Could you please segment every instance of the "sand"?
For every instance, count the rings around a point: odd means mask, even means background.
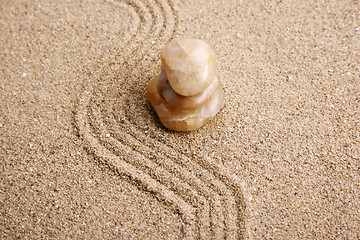
[[[234,1],[137,0],[29,1],[3,1],[0,5],[0,82],[0,239],[7,239],[316,239],[360,239],[360,226],[360,8],[359,1]],[[216,51],[218,68],[226,97],[225,106],[215,119],[197,131],[182,134],[168,130],[161,125],[146,96],[147,83],[160,71],[160,50],[167,41],[183,37],[199,38],[209,43]]]

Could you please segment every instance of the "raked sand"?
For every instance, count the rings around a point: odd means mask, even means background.
[[[140,0],[28,1],[2,1],[0,8],[0,239],[283,239],[360,239],[360,6],[358,1],[235,1]],[[218,67],[226,98],[224,107],[215,119],[197,131],[182,134],[168,130],[161,125],[146,96],[148,82],[160,71],[160,50],[167,41],[183,37],[199,38],[209,43],[216,50]]]

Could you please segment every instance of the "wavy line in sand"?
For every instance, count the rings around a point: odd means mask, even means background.
[[[127,156],[123,155],[119,155],[117,156],[113,154],[107,149],[99,143],[98,139],[94,137],[87,113],[88,104],[91,99],[91,93],[86,91],[83,95],[82,99],[79,101],[78,110],[76,116],[76,120],[80,135],[88,145],[88,149],[102,162],[114,167],[119,174],[125,175],[137,182],[148,191],[153,193],[161,199],[173,207],[180,213],[185,224],[183,232],[186,238],[192,238],[194,232],[193,228],[195,220],[195,216],[194,214],[195,210],[175,194],[157,181],[152,178],[147,174],[143,172],[134,166],[126,162],[125,159],[135,157],[131,154]],[[121,146],[125,148],[125,145]]]
[[[133,4],[129,4],[127,3],[114,0],[107,0],[111,3],[118,7],[123,8],[131,15],[131,25],[128,26],[128,31],[123,34],[125,34],[122,39],[119,39],[118,45],[121,46],[127,45],[131,40],[140,30],[141,21],[140,18],[138,11],[139,11],[137,6]]]
[[[157,149],[157,153],[152,153],[157,157],[154,161],[160,161],[174,175],[185,180],[205,197],[209,200],[212,210],[212,221],[213,235],[220,239],[222,235],[230,235],[234,236],[237,228],[236,223],[237,210],[233,209],[236,202],[234,198],[234,194],[228,190],[224,183],[215,178],[213,174],[195,162],[192,158],[181,153],[172,147],[162,143],[155,139],[152,139],[132,125],[125,127],[127,129],[127,133],[121,133],[120,129],[124,128],[123,124],[120,124],[113,118],[107,121],[109,122],[105,125],[113,128],[111,135],[121,141],[121,139],[130,139],[134,142],[138,141],[135,149],[145,155],[153,149]],[[219,201],[213,201],[221,199],[224,202],[219,205]],[[107,117],[111,116],[111,113],[107,113]]]
[[[109,121],[106,126],[119,128],[112,130],[112,135],[116,136],[121,130],[123,128],[127,129],[127,133],[131,134],[134,139],[139,139],[140,144],[147,146],[151,149],[157,149],[162,152],[161,154],[183,166],[191,170],[197,177],[201,179],[203,185],[209,185],[225,199],[224,202],[225,211],[218,214],[218,220],[225,217],[224,224],[225,231],[223,234],[232,236],[236,235],[236,228],[239,236],[244,235],[244,212],[245,206],[241,189],[241,184],[236,177],[226,173],[227,171],[209,158],[201,155],[197,161],[191,155],[186,155],[177,150],[172,146],[164,143],[155,137],[150,137],[152,130],[147,129],[145,134],[143,130],[138,130],[138,125],[131,123],[126,124],[121,116],[115,114],[119,111],[113,109],[112,112],[106,112],[101,115],[109,117],[111,114],[116,115],[112,118],[118,120]],[[221,222],[214,220],[213,225],[221,226]],[[116,138],[120,139],[129,139],[128,135]],[[136,102],[124,104],[127,105],[132,105],[136,106]],[[214,230],[221,235],[221,230],[217,229]],[[162,127],[161,129],[153,129],[155,133],[158,130],[163,131]],[[234,205],[236,205],[236,210],[234,210]]]
[[[209,213],[210,215],[207,199],[204,198],[203,193],[199,194],[199,188],[203,192],[207,192],[207,196],[211,191],[198,179],[193,177],[193,175],[187,171],[184,167],[174,163],[167,156],[165,158],[158,154],[154,154],[150,158],[145,156],[144,152],[149,152],[154,150],[144,146],[135,138],[131,135],[124,133],[123,129],[116,131],[118,136],[108,133],[109,131],[105,128],[106,124],[102,121],[103,117],[99,109],[93,109],[94,111],[93,116],[96,121],[96,128],[101,128],[98,133],[100,138],[102,138],[102,144],[104,145],[116,155],[121,155],[122,153],[117,150],[120,149],[120,145],[124,145],[144,156],[143,163],[137,160],[131,164],[142,166],[142,170],[150,175],[161,183],[164,184],[179,195],[188,203],[197,209],[199,217],[197,218],[199,226],[203,226],[200,232],[205,234],[209,232],[210,224]],[[130,146],[124,139],[134,141],[136,144]],[[198,185],[196,189],[193,189],[194,185]],[[214,197],[217,193],[211,193]],[[93,104],[93,106],[97,106],[97,104]],[[217,200],[217,204],[220,205],[220,204]]]
[[[137,62],[141,60],[153,43],[164,43],[174,38],[177,25],[176,17],[175,4],[168,0],[150,0],[146,1],[136,0],[107,0],[116,5],[128,8],[131,13],[133,20],[131,24],[130,31],[124,36],[124,40],[119,42],[118,49],[121,49],[120,58],[116,60],[127,64],[130,62],[135,63],[133,67],[136,68]]]
[[[193,238],[194,219],[194,212],[195,210],[190,207],[180,198],[172,192],[147,175],[140,171],[135,167],[123,161],[124,157],[113,155],[105,148],[98,143],[91,132],[91,127],[87,118],[87,111],[86,109],[89,102],[94,81],[89,81],[87,84],[87,89],[79,101],[78,110],[75,117],[80,134],[88,144],[88,148],[100,159],[107,164],[115,167],[117,171],[122,174],[127,175],[132,179],[140,182],[143,187],[152,192],[161,199],[170,204],[181,214],[186,225],[184,227],[184,236],[189,239]],[[138,15],[140,15],[142,30],[134,30],[132,35],[131,33],[124,37],[130,40],[127,41],[141,41],[142,38],[150,38],[150,34],[152,26],[150,20],[152,17],[147,7],[140,1],[127,1],[128,4],[132,3],[131,5],[136,7]],[[142,49],[140,44],[130,44],[135,47],[126,48],[126,42],[123,50],[123,52],[130,53],[136,50]],[[155,33],[160,32],[160,30],[155,30]],[[102,68],[97,72],[103,72]],[[137,62],[140,58],[132,61]],[[156,25],[160,25],[158,20]],[[140,56],[143,54],[139,54],[136,56]],[[139,29],[136,26],[135,29]]]
[[[172,205],[183,217],[185,223],[184,232],[186,238],[197,235],[204,239],[210,236],[206,233],[211,232],[211,236],[217,238],[235,238],[242,235],[237,223],[240,222],[236,215],[239,211],[239,205],[236,199],[236,194],[223,183],[214,177],[203,165],[191,165],[192,159],[181,154],[180,162],[172,161],[178,157],[179,152],[170,146],[159,156],[154,155],[154,159],[146,159],[143,151],[150,151],[156,145],[142,147],[138,139],[139,130],[130,123],[132,130],[130,135],[116,137],[116,131],[110,135],[105,127],[99,128],[95,126],[104,126],[101,112],[91,104],[92,94],[90,88],[80,102],[77,120],[80,133],[89,145],[90,149],[102,160],[115,167],[120,172],[140,182],[142,186],[155,193],[158,197]],[[160,0],[161,8],[147,11],[142,4],[136,1],[140,13],[158,14],[161,9],[168,13],[172,8]],[[164,32],[164,38],[172,38],[175,31],[171,30],[155,28],[155,35]],[[176,26],[174,19],[170,14],[166,13],[164,19],[170,19],[170,24],[165,23],[164,26]],[[125,141],[130,137],[137,142],[137,151]],[[220,171],[215,166],[218,178],[229,177]],[[149,17],[138,18],[145,20],[145,29],[149,29]],[[153,20],[158,27],[162,19],[158,17]],[[194,229],[194,220],[200,225],[200,229]],[[91,122],[87,117],[90,112],[95,121]],[[120,126],[116,121],[112,121],[111,125]],[[236,189],[240,189],[238,184],[232,184],[232,187],[236,185]],[[129,162],[129,159],[138,159],[138,161]],[[134,40],[141,37],[132,35]],[[195,175],[191,173],[192,169],[196,171]],[[147,137],[141,136],[145,142]],[[208,168],[214,170],[214,165]],[[154,7],[153,1],[149,5]],[[117,132],[124,132],[121,128]],[[206,187],[209,182],[211,187]],[[170,151],[173,155],[166,153]]]
[[[127,115],[123,113],[117,115],[119,108],[107,109],[103,112],[97,108],[102,105],[110,106],[114,106],[114,102],[102,100],[102,96],[106,93],[97,91],[93,92],[95,101],[88,103],[97,114],[89,113],[96,122],[93,126],[93,129],[102,128],[97,131],[98,138],[102,139],[100,143],[112,151],[114,155],[121,155],[122,151],[115,150],[120,149],[119,145],[128,145],[132,151],[138,151],[144,156],[153,149],[160,149],[161,153],[152,154],[157,157],[151,160],[156,162],[160,162],[162,168],[168,171],[174,176],[179,176],[178,179],[174,179],[170,182],[175,182],[179,179],[190,181],[191,185],[202,195],[209,199],[212,216],[211,231],[211,235],[221,239],[225,236],[242,236],[243,228],[243,213],[244,206],[241,194],[241,187],[236,178],[230,176],[226,173],[226,169],[223,169],[214,162],[210,165],[208,160],[201,160],[202,164],[197,164],[195,160],[190,156],[185,156],[171,146],[167,146],[155,138],[149,138],[149,136],[138,129],[140,118],[133,125],[129,120],[122,123],[115,120]],[[118,97],[125,99],[124,105],[131,106],[137,106],[136,102],[129,102],[126,99],[135,99],[131,95],[132,90],[128,90]],[[209,226],[208,220],[199,216],[198,222],[202,229],[201,233],[206,233],[206,226]],[[210,185],[214,191],[204,190],[200,187]],[[197,214],[207,216],[205,209]],[[129,145],[129,139],[136,143]],[[105,118],[106,115],[107,121],[103,121],[99,118]],[[163,129],[154,129],[154,133]],[[214,204],[214,199],[221,201]],[[161,182],[169,182],[162,178]],[[148,168],[158,168],[154,165]],[[186,195],[181,195],[186,201]],[[139,109],[138,112],[147,111]],[[215,191],[219,192],[218,197]],[[190,174],[188,169],[193,172]],[[136,97],[136,101],[140,100]]]
[[[94,122],[92,126],[101,144],[107,148],[115,155],[123,155],[123,150],[122,145],[126,145],[132,151],[137,151],[143,155],[156,149],[160,149],[160,153],[153,153],[151,158],[145,161],[153,161],[161,166],[151,163],[147,168],[160,169],[163,171],[168,171],[173,175],[167,175],[167,178],[163,178],[158,181],[169,186],[175,182],[181,182],[181,179],[185,180],[201,194],[210,199],[211,211],[213,213],[212,220],[212,236],[218,238],[224,238],[224,236],[242,236],[243,229],[241,224],[238,223],[242,221],[243,202],[240,188],[240,184],[236,183],[236,179],[226,174],[226,170],[213,163],[214,166],[209,166],[205,168],[198,164],[189,156],[185,156],[173,148],[148,137],[135,126],[131,124],[124,125],[116,121],[113,116],[115,111],[106,112],[100,112],[97,106],[105,105],[112,106],[113,104],[103,104],[102,93],[95,94],[93,99],[97,99],[88,103],[93,112],[88,112]],[[151,176],[160,179],[156,174],[160,174],[154,170]],[[214,191],[205,189],[209,184]],[[107,119],[107,122],[101,120],[105,115]],[[132,164],[141,165],[140,160]],[[130,146],[129,141],[136,142]],[[174,191],[180,195],[182,191]],[[221,200],[214,204],[214,200]],[[186,195],[182,195],[186,201]],[[199,231],[203,234],[207,231]],[[195,198],[197,194],[190,197]],[[109,132],[106,128],[112,129]],[[207,226],[204,223],[200,226]],[[190,174],[187,168],[191,170]],[[146,172],[143,167],[142,171]],[[195,204],[194,207],[199,208]],[[224,182],[228,183],[225,186]],[[216,192],[220,193],[217,196]],[[214,172],[217,177],[214,176]]]

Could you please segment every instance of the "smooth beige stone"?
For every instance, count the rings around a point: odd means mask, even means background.
[[[150,82],[147,91],[148,97],[162,124],[167,128],[178,131],[189,131],[198,129],[212,119],[222,107],[224,99],[223,92],[220,81],[220,76],[216,73],[215,56],[213,51],[207,44],[202,41],[194,39],[181,39],[167,44],[162,51],[162,64],[161,73]],[[179,93],[179,88],[181,92],[191,88],[193,95],[183,95]],[[210,69],[214,69],[204,74],[202,69]],[[175,81],[177,88],[177,92],[173,87]],[[201,77],[198,76],[206,76],[206,79]]]
[[[198,94],[207,88],[213,80],[216,70],[215,54],[212,48],[206,43],[197,39],[180,39],[169,43],[161,50],[161,60],[170,84],[175,92],[183,96],[192,96]]]

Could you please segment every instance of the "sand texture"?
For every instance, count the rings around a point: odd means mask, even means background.
[[[356,0],[309,1],[175,0],[116,0],[50,1],[2,0],[0,7],[0,239],[360,239],[360,3]],[[207,42],[214,48],[225,96],[225,105],[216,117],[199,130],[187,133],[174,132],[163,127],[146,96],[147,85],[160,71],[160,50],[168,41],[183,37],[199,38]]]

